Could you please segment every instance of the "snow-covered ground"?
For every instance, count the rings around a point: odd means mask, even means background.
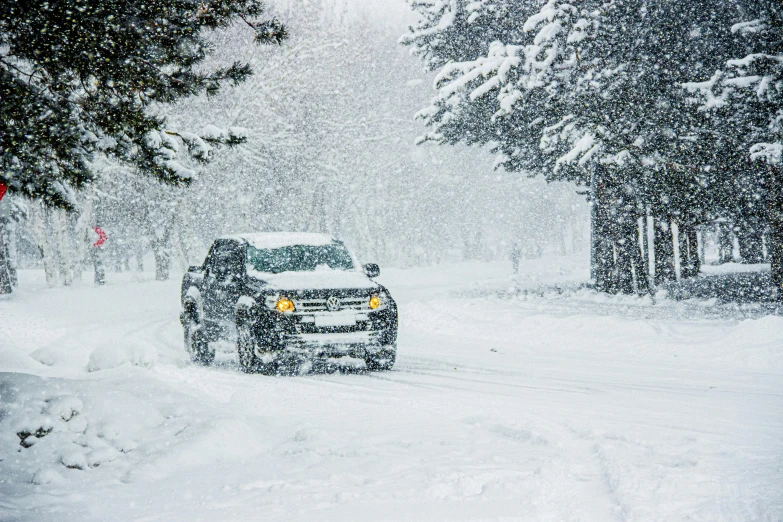
[[[108,285],[96,289],[86,281],[71,288],[46,289],[42,272],[22,271],[20,291],[0,299],[0,520],[687,520],[783,520],[783,318],[747,309],[717,313],[714,301],[676,301],[602,296],[577,285],[587,278],[583,260],[551,258],[523,263],[522,275],[513,281],[508,265],[478,263],[403,270],[387,269],[380,278],[400,303],[401,327],[397,367],[391,372],[272,377],[239,373],[231,345],[220,345],[216,367],[197,367],[186,360],[178,318],[178,280],[158,284],[147,274],[108,274]]]

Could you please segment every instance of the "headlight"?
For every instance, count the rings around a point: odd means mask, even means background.
[[[374,310],[375,309],[379,308],[381,306],[382,302],[379,296],[375,295],[374,295],[370,297],[369,304],[369,308]]]
[[[281,312],[293,312],[295,308],[294,304],[289,298],[281,297],[276,301],[275,305],[275,309]]]

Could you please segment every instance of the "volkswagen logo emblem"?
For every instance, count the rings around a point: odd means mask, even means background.
[[[340,303],[341,305],[339,298],[332,296],[333,297],[329,297],[326,301],[326,306],[329,311],[336,311],[340,309]]]

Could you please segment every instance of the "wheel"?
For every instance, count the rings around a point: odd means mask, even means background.
[[[202,329],[200,320],[194,304],[188,302],[181,316],[181,321],[183,325],[184,341],[185,348],[193,362],[206,365],[210,365],[214,361],[215,355],[215,351],[209,347],[208,339]]]
[[[208,340],[202,329],[198,329],[193,332],[191,336],[191,350],[190,355],[193,362],[207,366],[213,364],[215,357],[215,350],[210,348]]]
[[[388,345],[381,347],[383,348],[374,354],[369,355],[364,359],[368,370],[372,371],[387,370],[391,370],[396,360],[396,345]]]
[[[260,370],[259,366],[259,362],[255,352],[255,342],[249,325],[243,324],[237,326],[237,349],[240,368],[247,373],[252,373]]]
[[[276,373],[277,367],[277,361],[266,362],[256,354],[256,341],[249,324],[239,324],[237,327],[237,349],[240,368],[247,373],[255,373],[272,374]]]

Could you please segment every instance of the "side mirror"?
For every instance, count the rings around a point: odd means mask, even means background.
[[[378,265],[373,263],[368,263],[363,266],[364,271],[367,276],[371,278],[378,277],[380,274],[380,269]]]

